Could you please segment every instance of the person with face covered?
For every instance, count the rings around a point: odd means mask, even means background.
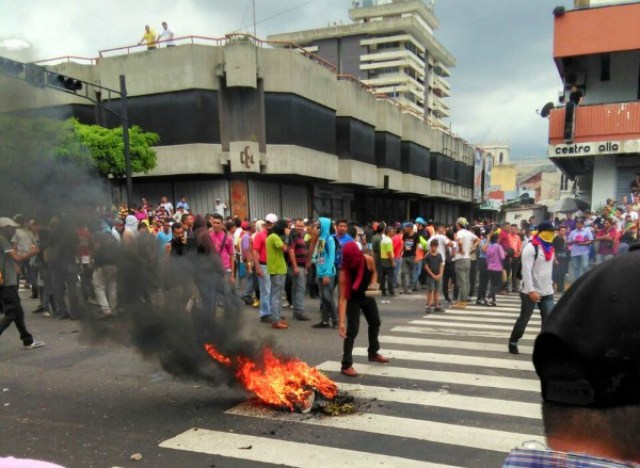
[[[342,261],[339,276],[339,303],[338,307],[339,323],[338,327],[340,336],[344,339],[341,373],[351,377],[358,377],[358,373],[353,367],[353,346],[359,330],[360,312],[362,311],[368,324],[368,358],[369,362],[388,363],[389,359],[379,354],[380,346],[378,336],[381,323],[375,298],[367,295],[367,291],[378,291],[377,275],[374,258],[363,254],[355,242],[347,242],[342,248]]]
[[[550,314],[554,306],[553,269],[555,253],[553,244],[556,228],[550,221],[544,221],[538,227],[538,232],[525,247],[522,252],[522,279],[520,292],[521,304],[520,316],[515,323],[509,340],[508,347],[509,352],[513,354],[519,354],[517,344],[524,334],[531,316],[536,305],[539,307],[543,324]]]

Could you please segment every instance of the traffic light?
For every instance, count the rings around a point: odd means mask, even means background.
[[[49,86],[76,92],[82,89],[82,81],[53,72],[47,72],[47,85]]]
[[[16,76],[23,72],[25,68],[25,64],[6,58],[0,56],[0,73],[13,76]]]

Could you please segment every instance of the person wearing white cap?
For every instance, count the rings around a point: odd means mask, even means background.
[[[16,272],[16,263],[22,262],[38,254],[38,247],[32,246],[28,253],[18,254],[9,243],[19,225],[9,218],[3,217],[0,220],[0,270],[2,277],[0,288],[0,309],[2,313],[0,320],[0,335],[14,322],[16,326],[25,349],[34,349],[44,346],[43,342],[35,340],[26,327],[24,313],[18,292],[18,278]]]

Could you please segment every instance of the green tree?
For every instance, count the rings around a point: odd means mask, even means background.
[[[22,117],[0,114],[0,217],[16,212],[49,214],[64,212],[82,205],[95,207],[110,202],[111,195],[106,177],[110,175],[117,178],[125,176],[124,148],[121,128],[108,129],[94,125],[84,125],[73,119],[63,120],[40,117]],[[156,156],[151,146],[159,141],[158,134],[146,132],[135,126],[130,130],[130,149],[133,172],[147,173],[156,166]]]
[[[86,147],[100,173],[106,176],[110,175],[117,178],[124,177],[126,173],[122,127],[110,129],[96,125],[88,125],[80,123],[77,119],[69,119],[75,133],[82,145]],[[131,165],[133,173],[141,173],[148,174],[156,165],[157,160],[156,152],[150,147],[159,142],[159,137],[157,133],[143,131],[139,126],[132,126],[129,131]],[[58,156],[71,157],[77,153],[76,141],[66,141],[64,145],[59,148]]]

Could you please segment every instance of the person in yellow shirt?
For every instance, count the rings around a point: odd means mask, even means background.
[[[157,48],[156,33],[151,29],[149,25],[145,25],[145,32],[140,40],[139,45],[146,43],[147,45],[147,50],[153,50]]]

